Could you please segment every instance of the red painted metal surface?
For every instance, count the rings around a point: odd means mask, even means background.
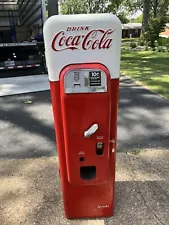
[[[62,71],[60,78],[60,82],[50,82],[51,94],[54,117],[58,152],[63,198],[64,202],[65,214],[67,218],[82,218],[103,217],[112,216],[114,211],[114,195],[115,173],[116,136],[117,130],[117,116],[118,94],[119,79],[114,79],[110,80],[110,76],[108,71],[104,66],[93,64],[83,65],[75,65],[76,69],[95,68],[100,68],[106,72],[108,80],[108,93],[103,93],[71,94],[65,95],[63,87],[63,77],[66,71],[74,67],[70,66]],[[80,166],[96,166],[96,178],[89,180],[84,180],[80,178]],[[98,131],[89,139],[84,138],[83,132],[90,127],[94,123],[98,123],[99,127]],[[97,136],[104,136],[103,142],[105,143],[104,148],[104,154],[100,156],[96,154],[96,149],[95,144],[100,140],[97,140]],[[78,160],[82,156],[84,157],[84,161]],[[84,155],[79,154],[79,152],[84,152]]]

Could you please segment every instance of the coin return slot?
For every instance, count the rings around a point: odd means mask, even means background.
[[[96,178],[96,167],[94,166],[83,166],[85,167],[80,167],[80,177],[84,180],[91,180],[95,178]]]
[[[98,150],[97,148],[96,153],[98,155],[103,155],[103,150]]]
[[[78,87],[76,88],[80,87],[80,84],[74,84],[74,88],[75,88]]]

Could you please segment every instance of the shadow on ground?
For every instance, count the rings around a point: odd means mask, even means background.
[[[55,138],[53,118],[50,95],[49,91],[43,92],[3,97],[0,98],[0,131],[1,135],[0,150],[0,158],[28,158],[44,156],[55,156],[56,154]],[[122,76],[120,84],[119,109],[118,132],[118,146],[117,151],[121,152],[128,151],[132,151],[138,149],[164,148],[169,149],[169,101],[166,100],[138,85],[132,81]]]
[[[168,117],[169,109],[169,101],[145,89],[129,79],[122,77],[120,85],[119,108],[118,133],[118,151],[132,151],[138,149],[164,148],[169,149],[169,115]]]
[[[51,156],[56,155],[55,135],[54,130],[53,122],[53,118],[50,95],[49,91],[45,91],[47,92],[42,92],[27,94],[4,97],[1,97],[0,102],[1,107],[0,110],[0,129],[1,133],[0,152],[0,157],[15,158],[28,158],[44,156]]]

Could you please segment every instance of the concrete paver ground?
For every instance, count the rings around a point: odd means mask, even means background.
[[[28,93],[41,91],[45,91],[51,89],[49,88],[48,75],[46,74],[40,75],[26,76],[6,78],[1,78],[0,81],[0,96],[6,96],[10,95]]]
[[[117,154],[116,188],[115,214],[114,217],[104,219],[96,219],[69,220],[65,219],[64,214],[60,184],[58,172],[58,160],[57,156],[53,157],[45,157],[36,159],[4,160],[0,159],[0,179],[1,183],[0,188],[0,225],[14,225],[18,224],[29,225],[35,224],[46,225],[127,225],[167,225],[169,220],[169,150],[149,150],[140,152],[138,155],[122,153]]]

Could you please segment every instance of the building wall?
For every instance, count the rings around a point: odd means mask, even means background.
[[[129,38],[131,34],[131,37],[134,37],[132,38],[136,37],[140,37],[141,33],[141,29],[123,29],[122,32],[122,38]]]

